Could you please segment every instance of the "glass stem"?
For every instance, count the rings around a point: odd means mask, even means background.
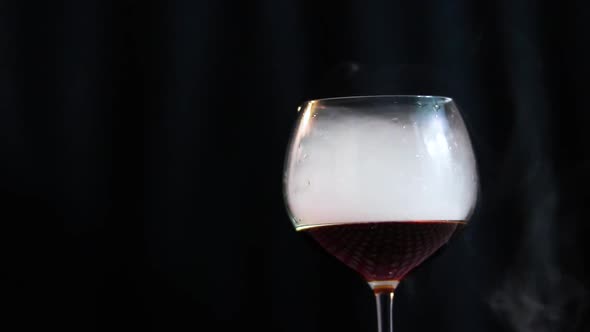
[[[385,281],[372,281],[368,283],[373,290],[376,298],[378,332],[393,332],[393,308],[394,292],[399,282],[398,280],[389,280]]]
[[[377,316],[378,332],[393,332],[393,308],[394,292],[390,291],[386,292],[375,293],[376,298],[377,310]]]

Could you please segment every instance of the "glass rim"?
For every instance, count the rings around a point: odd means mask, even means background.
[[[315,99],[306,100],[301,104],[311,103],[332,102],[352,100],[372,99],[374,100],[379,99],[383,100],[388,99],[396,100],[395,99],[427,100],[432,101],[437,101],[443,104],[451,103],[454,102],[453,98],[445,96],[427,95],[390,95],[384,94],[382,95],[357,95],[351,96],[331,97]]]

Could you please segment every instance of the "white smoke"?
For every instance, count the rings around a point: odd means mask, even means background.
[[[295,223],[299,226],[333,223],[387,221],[430,220],[463,220],[468,217],[475,203],[477,191],[477,177],[474,157],[470,141],[461,118],[456,109],[439,109],[421,112],[407,112],[402,105],[385,112],[368,111],[361,116],[344,107],[336,108],[308,107],[301,117],[287,162],[287,171],[285,175],[287,203]]]

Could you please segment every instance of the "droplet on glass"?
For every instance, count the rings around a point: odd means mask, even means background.
[[[306,185],[308,188],[311,184],[311,181],[308,179],[306,183]]]
[[[439,110],[440,106],[437,104],[434,105],[434,110],[437,111]]]

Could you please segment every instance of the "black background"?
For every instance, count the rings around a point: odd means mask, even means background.
[[[16,330],[37,326],[88,331],[120,328],[166,331],[182,330],[335,331],[374,331],[374,302],[368,287],[354,274],[292,229],[283,206],[281,182],[284,153],[298,105],[306,99],[361,94],[427,94],[451,96],[458,102],[471,132],[480,168],[481,197],[470,227],[398,287],[395,311],[397,331],[588,331],[588,273],[585,268],[589,209],[587,189],[590,185],[588,4],[563,1],[556,4],[533,1],[338,1],[68,1],[0,1],[0,178],[2,274],[2,325],[16,323]]]

